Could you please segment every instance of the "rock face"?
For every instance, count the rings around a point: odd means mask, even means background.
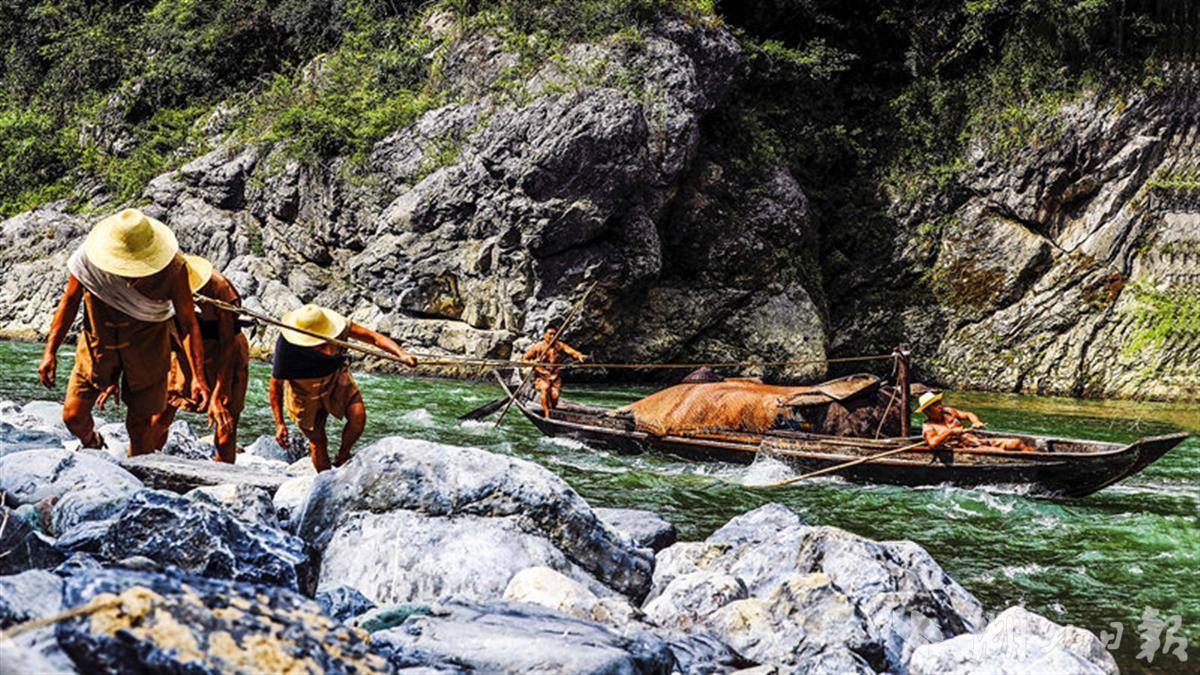
[[[886,271],[840,281],[847,290],[846,311],[835,320],[835,348],[846,351],[875,337],[889,346],[899,339],[913,344],[920,377],[956,387],[1084,396],[1195,398],[1200,395],[1200,334],[1156,309],[1176,305],[1189,312],[1200,286],[1196,253],[1200,235],[1200,213],[1186,175],[1195,171],[1199,103],[1186,93],[1193,84],[1171,83],[1156,95],[1136,94],[1122,100],[1087,95],[1064,105],[1042,122],[1048,129],[1037,140],[1015,148],[992,148],[986,138],[972,143],[966,170],[949,194],[917,204],[894,203],[898,225],[894,259]],[[928,291],[909,294],[905,304],[884,308],[863,303],[875,283],[898,284]]]
[[[99,454],[91,451],[71,451],[60,449],[18,451],[0,457],[0,491],[4,492],[8,501],[20,504],[33,504],[46,499],[57,499],[72,491],[88,488],[100,490],[113,497],[129,494],[142,488],[142,483],[135,477]]]
[[[385,672],[388,663],[373,651],[363,634],[342,626],[322,614],[316,604],[287,589],[187,576],[174,572],[157,574],[116,569],[106,569],[66,579],[65,604],[72,607],[107,600],[117,603],[82,618],[60,622],[56,628],[59,642],[83,672]]]
[[[730,521],[702,543],[679,543],[659,553],[652,593],[645,607],[648,617],[660,625],[684,630],[706,628],[750,660],[804,670],[825,662],[904,673],[916,647],[980,629],[986,623],[982,607],[968,592],[948,577],[926,553],[912,542],[874,542],[835,528],[807,526],[791,511],[779,505],[767,505]]]
[[[621,534],[631,539],[637,546],[658,551],[676,542],[677,535],[675,527],[659,515],[649,511],[633,509],[603,508],[594,508],[594,512],[604,523]]]
[[[1118,668],[1112,656],[1098,638],[1090,632],[1073,626],[1064,627],[1019,607],[1011,607],[1000,614],[980,633],[960,636],[940,643],[922,646],[916,650],[910,664],[910,672],[914,675],[956,675],[986,671],[1005,675],[1023,673],[1076,673],[1094,675],[1116,675]]]
[[[376,144],[363,175],[348,176],[342,161],[308,167],[287,159],[280,149],[231,142],[148,183],[145,210],[173,227],[184,249],[211,258],[239,288],[247,306],[276,315],[307,301],[322,303],[415,347],[478,356],[508,356],[522,334],[537,333],[548,319],[566,311],[589,280],[601,281],[578,324],[576,341],[598,355],[641,359],[820,358],[826,341],[820,311],[799,279],[815,247],[806,198],[793,177],[779,165],[752,177],[734,177],[733,160],[704,152],[703,117],[723,104],[742,64],[742,49],[723,27],[666,19],[637,40],[613,39],[567,46],[562,57],[531,74],[518,96],[497,95],[494,84],[519,57],[493,36],[480,35],[454,45],[445,55],[443,86],[460,101],[431,111]],[[53,206],[12,217],[1,226],[0,266],[18,271],[0,283],[0,335],[43,336],[65,276],[62,263],[90,224]],[[730,196],[753,192],[764,197],[745,210],[722,207]],[[275,335],[258,329],[250,337],[256,351],[270,351]]]
[[[398,667],[430,666],[454,669],[459,668],[480,672],[555,672],[587,674],[618,673],[671,673],[674,659],[666,642],[646,632],[619,633],[599,625],[530,606],[493,603],[486,605],[449,604],[433,615],[414,616],[399,627],[373,633],[371,638],[381,649],[390,651],[392,664]]]
[[[362,450],[343,469],[318,476],[299,520],[297,533],[321,552],[321,587],[349,583],[378,603],[438,600],[448,598],[471,600],[499,597],[516,572],[535,565],[551,567],[603,594],[621,593],[638,600],[649,590],[652,557],[606,528],[577,493],[555,475],[533,463],[476,450],[389,437]]]

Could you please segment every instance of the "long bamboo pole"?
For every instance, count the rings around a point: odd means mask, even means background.
[[[562,335],[566,331],[591,292],[599,282],[595,280],[588,288],[569,314],[560,326],[549,346],[553,347]],[[535,372],[537,366],[531,366],[528,372],[518,388],[513,393],[505,404],[496,421],[493,428],[498,428],[516,398],[520,396]]]
[[[827,474],[846,468],[912,450],[925,445],[924,441],[891,450],[811,472],[774,483],[758,486],[762,488],[771,489],[785,486],[805,479]]]

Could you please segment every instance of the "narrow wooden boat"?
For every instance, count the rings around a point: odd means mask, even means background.
[[[958,449],[943,452],[920,448],[843,469],[837,475],[856,482],[919,486],[947,484],[968,487],[984,485],[1027,486],[1030,495],[1077,497],[1088,495],[1141,471],[1187,438],[1185,433],[1143,438],[1128,445],[1116,443],[979,431],[977,436],[1020,437],[1037,451],[1018,452],[989,449]],[[789,465],[799,472],[815,471],[920,441],[920,436],[880,439],[836,437],[781,430],[763,433],[715,432],[681,435],[658,435],[637,429],[633,419],[611,409],[563,401],[546,419],[537,404],[520,396],[514,403],[524,416],[546,436],[567,437],[621,453],[662,452],[690,460],[750,464],[761,454]],[[506,394],[512,395],[510,387],[501,379]]]

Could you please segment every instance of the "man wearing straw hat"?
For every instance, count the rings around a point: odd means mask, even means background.
[[[417,361],[390,338],[347,320],[336,312],[310,303],[282,316],[283,323],[297,330],[282,329],[275,348],[273,370],[269,388],[270,403],[276,422],[276,440],[286,448],[289,434],[283,416],[284,408],[309,441],[312,461],[318,473],[331,468],[325,427],[330,415],[346,421],[342,434],[340,447],[332,462],[332,466],[340,466],[351,458],[351,449],[365,428],[366,414],[361,394],[349,370],[344,347],[333,342],[351,339],[372,345],[399,358],[410,368],[417,366]]]
[[[82,302],[84,308],[83,325],[63,407],[64,423],[85,447],[103,447],[103,440],[95,430],[92,410],[100,394],[119,382],[127,409],[126,424],[130,437],[130,455],[147,454],[155,449],[151,420],[166,407],[172,317],[176,319],[183,334],[189,337],[186,357],[196,371],[205,362],[185,262],[178,252],[176,238],[168,227],[135,209],[126,209],[97,223],[79,249],[68,259],[69,280],[55,314],[38,375],[45,387],[54,388],[57,367],[56,354],[72,324]],[[202,407],[207,405],[211,392],[206,382],[198,377],[191,385],[191,396]]]
[[[202,371],[193,370],[188,362],[183,345],[177,338],[173,339],[170,372],[168,378],[168,406],[152,422],[156,437],[156,448],[164,445],[177,410],[207,414],[214,431],[214,439],[217,451],[217,461],[235,464],[237,448],[237,427],[244,405],[248,382],[249,346],[247,338],[241,333],[236,316],[232,312],[201,303],[196,312],[203,342],[204,366]],[[240,295],[227,278],[215,270],[207,259],[194,255],[184,255],[188,270],[189,285],[192,292],[235,306],[241,306]],[[192,383],[198,371],[212,390],[207,410],[191,397]]]
[[[922,427],[923,436],[928,447],[947,449],[957,447],[988,448],[1012,451],[1034,451],[1032,448],[1017,438],[990,438],[982,439],[971,433],[963,426],[962,421],[970,422],[972,431],[987,427],[975,413],[941,405],[943,394],[930,391],[921,395],[918,404],[917,411],[925,416],[926,420]]]

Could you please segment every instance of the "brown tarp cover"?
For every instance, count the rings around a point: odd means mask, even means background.
[[[780,405],[779,399],[812,390],[812,387],[791,387],[771,385],[742,380],[711,383],[679,384],[655,393],[623,408],[633,413],[637,428],[659,435],[693,433],[715,430],[762,432],[769,430],[777,418],[787,412],[787,407]]]

